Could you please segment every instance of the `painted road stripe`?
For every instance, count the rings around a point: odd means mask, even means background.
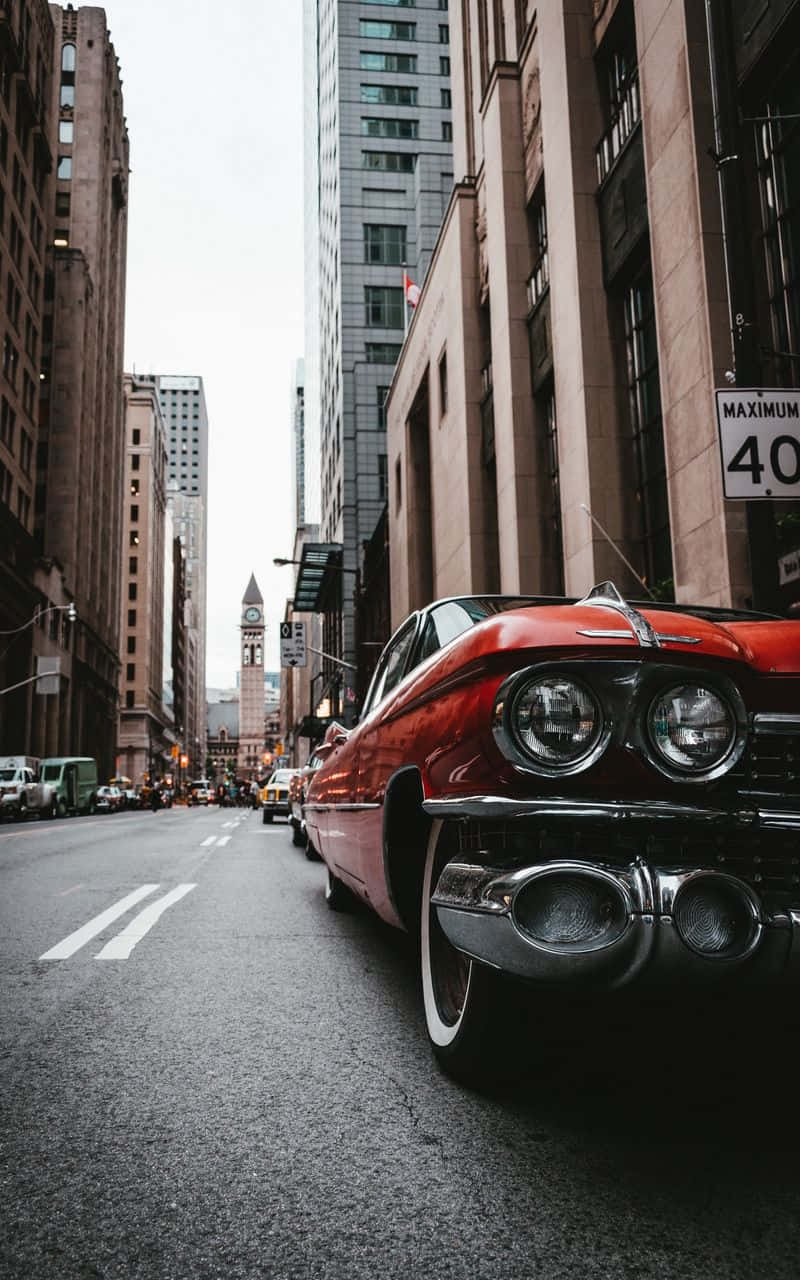
[[[205,847],[214,844],[216,841],[217,837],[213,836],[210,836],[201,842],[201,847]]]
[[[237,824],[233,821],[227,821],[222,824],[223,828],[232,828]]]
[[[126,927],[122,932],[108,942],[104,948],[96,955],[95,959],[127,959],[135,946],[155,924],[163,912],[195,888],[197,884],[184,884],[179,886],[145,908]]]
[[[222,847],[226,845],[231,838],[230,834],[219,838],[217,842],[217,847]]]
[[[68,958],[132,907],[159,887],[158,883],[144,885],[122,899],[67,937],[61,942],[41,956],[39,960],[58,960]]]

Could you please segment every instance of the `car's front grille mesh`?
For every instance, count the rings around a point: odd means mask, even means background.
[[[760,731],[750,735],[746,752],[729,777],[745,800],[758,804],[799,809],[800,805],[800,720],[795,731],[782,733]]]
[[[756,889],[768,908],[800,903],[800,833],[792,831],[741,829],[713,833],[705,829],[632,821],[620,824],[559,821],[548,824],[526,819],[512,822],[478,821],[459,824],[459,857],[504,865],[513,865],[573,859],[626,867],[640,856],[656,867],[717,869],[737,876]]]

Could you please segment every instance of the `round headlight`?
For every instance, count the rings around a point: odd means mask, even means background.
[[[573,765],[591,753],[601,736],[603,721],[598,703],[588,689],[573,679],[556,675],[541,676],[523,687],[513,706],[513,724],[520,743],[537,762],[552,767]]]
[[[664,692],[655,699],[649,712],[649,731],[654,746],[664,761],[674,769],[694,773],[705,772],[720,764],[730,752],[736,740],[737,728],[735,716],[730,706],[718,693],[704,686],[691,684],[676,687]]]

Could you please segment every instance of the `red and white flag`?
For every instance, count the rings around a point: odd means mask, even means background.
[[[413,308],[416,308],[420,295],[420,288],[412,281],[408,275],[404,271],[404,285],[405,297],[407,304]]]

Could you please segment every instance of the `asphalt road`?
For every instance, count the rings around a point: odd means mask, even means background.
[[[580,1037],[506,1091],[482,1095],[459,1088],[437,1072],[423,1036],[414,960],[403,940],[363,913],[333,915],[323,903],[323,871],[292,846],[286,825],[263,826],[257,815],[213,808],[42,822],[0,829],[0,1273],[5,1277],[175,1277],[454,1278],[472,1280],[674,1277],[797,1277],[800,1267],[796,1041],[767,1009],[732,1010],[711,1033],[703,1022],[689,1029],[664,1011],[631,1029],[598,1014]],[[117,918],[86,926],[120,903]]]

